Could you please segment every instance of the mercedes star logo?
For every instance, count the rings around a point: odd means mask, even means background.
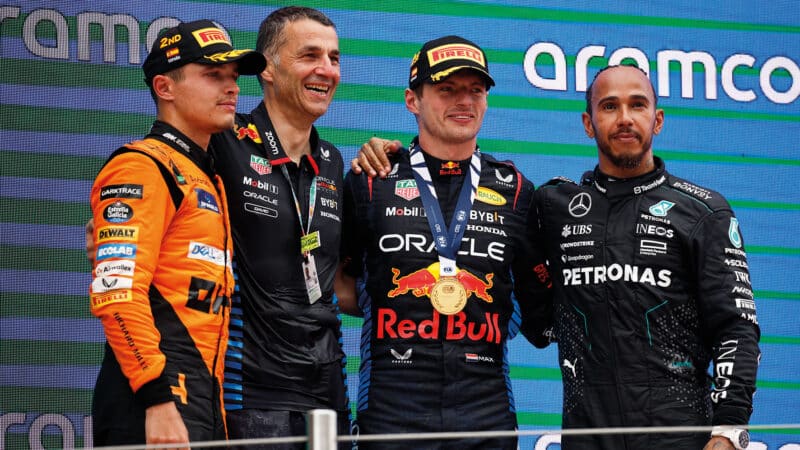
[[[579,218],[584,216],[590,211],[591,207],[591,197],[588,193],[582,192],[572,198],[568,206],[570,214],[574,217]]]

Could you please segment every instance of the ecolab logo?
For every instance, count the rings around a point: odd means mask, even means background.
[[[564,286],[572,286],[598,284],[609,282],[620,281],[645,284],[661,287],[669,287],[671,284],[671,271],[666,269],[659,270],[656,275],[652,268],[647,267],[642,268],[625,264],[612,264],[608,266],[593,266],[586,267],[566,268],[561,271],[564,279]]]
[[[96,261],[104,260],[104,259],[117,257],[124,258],[133,258],[136,256],[137,246],[128,244],[106,244],[98,246],[97,250]]]

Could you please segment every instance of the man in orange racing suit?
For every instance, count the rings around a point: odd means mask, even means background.
[[[248,50],[234,50],[226,33],[211,21],[199,20],[172,27],[160,35],[143,65],[145,79],[157,104],[157,118],[149,134],[142,140],[129,143],[112,154],[95,179],[90,199],[94,223],[94,277],[90,288],[92,313],[101,319],[108,342],[95,388],[92,411],[95,445],[182,443],[225,438],[221,386],[228,325],[229,300],[234,283],[230,267],[232,243],[223,188],[206,151],[212,134],[232,127],[239,90],[236,82],[240,74],[257,74],[266,66],[262,54]]]

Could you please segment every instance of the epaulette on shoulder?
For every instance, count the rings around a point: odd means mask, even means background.
[[[704,204],[713,210],[728,208],[729,205],[726,199],[719,193],[713,190],[700,186],[670,174],[668,181],[671,188],[675,189]]]
[[[553,178],[552,178],[542,185],[543,186],[555,186],[566,183],[575,184],[576,184],[574,181],[566,177],[562,176],[558,176]]]

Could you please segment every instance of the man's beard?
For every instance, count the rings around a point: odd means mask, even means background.
[[[640,166],[647,152],[643,150],[637,154],[631,155],[614,155],[611,150],[610,146],[602,145],[604,146],[599,146],[600,151],[606,156],[613,166],[626,170],[636,169]]]
[[[642,142],[642,148],[640,152],[632,155],[614,155],[609,142],[603,143],[598,142],[598,147],[600,151],[610,162],[614,166],[620,169],[627,170],[635,169],[639,167],[647,154],[650,147],[650,142]],[[592,124],[596,136],[599,135],[597,130]],[[624,132],[635,133],[629,129],[625,129]],[[640,140],[642,136],[636,133]]]

